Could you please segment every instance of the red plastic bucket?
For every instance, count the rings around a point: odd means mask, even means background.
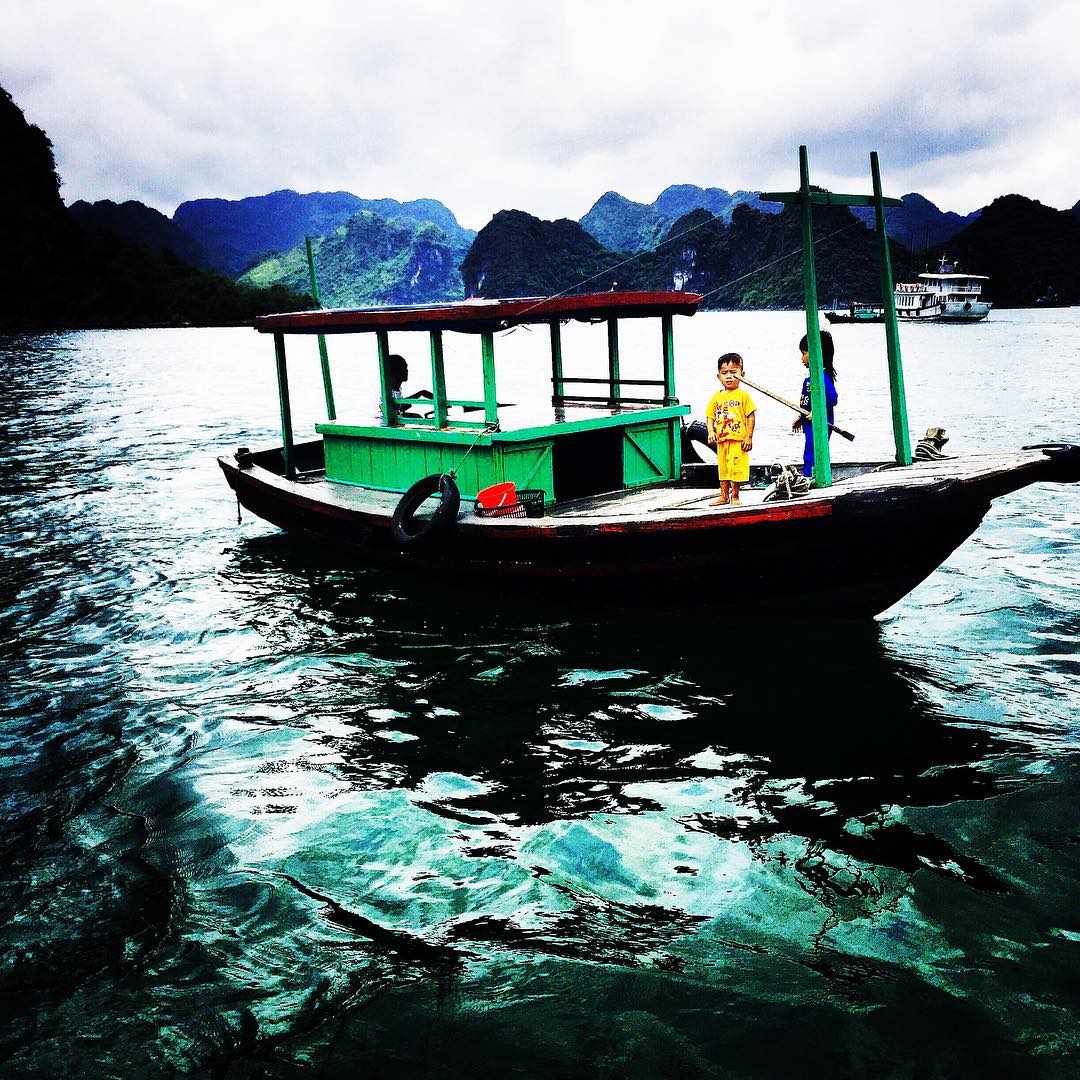
[[[476,504],[479,510],[485,513],[485,516],[498,516],[511,513],[517,508],[517,494],[515,482],[501,482],[481,490],[477,493]]]

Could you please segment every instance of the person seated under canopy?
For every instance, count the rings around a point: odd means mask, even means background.
[[[388,361],[391,396],[397,401],[405,397],[432,400],[434,395],[428,390],[424,389],[406,394],[403,389],[404,384],[407,380],[409,374],[407,361],[401,354],[389,354]],[[419,415],[410,412],[408,404],[398,404],[397,408],[399,415]]]

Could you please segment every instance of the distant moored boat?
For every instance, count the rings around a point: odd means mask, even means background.
[[[882,306],[853,301],[848,304],[846,310],[829,311],[824,314],[829,323],[881,323],[885,321],[885,314]]]
[[[985,320],[993,305],[981,299],[982,283],[988,280],[988,276],[960,272],[958,265],[942,256],[938,271],[919,274],[917,283],[897,283],[894,293],[897,318],[906,321],[973,322]]]

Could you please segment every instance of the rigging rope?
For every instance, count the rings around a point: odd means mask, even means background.
[[[472,443],[467,450],[458,463],[445,474],[452,480],[456,480],[457,473],[463,465],[467,458],[477,446],[480,440],[484,435],[493,433],[499,430],[499,425],[496,421],[495,423],[486,424],[484,428],[478,432]]]
[[[664,239],[653,248],[637,252],[599,273],[592,275],[565,289],[542,299],[528,308],[517,317],[520,318],[544,304],[574,292],[583,285],[599,278],[606,278],[614,271],[646,255],[655,254],[662,246],[673,242],[717,220],[714,215],[685,230],[676,236]]]
[[[574,292],[583,285],[598,278],[606,277],[619,268],[647,255],[654,254],[665,244],[671,243],[719,219],[712,217],[687,229],[676,236],[665,239],[654,248],[635,253],[604,271],[590,276],[563,290],[542,299],[524,310],[517,318],[521,318],[540,307],[544,304]],[[802,252],[802,245],[777,258],[701,295],[705,299],[796,255]],[[813,239],[813,247],[854,227],[863,224],[859,219],[855,219],[850,223],[824,236]],[[517,326],[507,328],[507,332],[512,332]]]
[[[793,256],[801,253],[802,245],[777,258],[701,295],[702,299],[724,290]],[[863,223],[857,219],[852,223],[814,240],[811,246],[815,247],[821,242],[846,231],[856,225],[860,225]]]

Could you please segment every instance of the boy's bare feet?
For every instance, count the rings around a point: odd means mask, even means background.
[[[726,498],[719,498],[711,501],[709,504],[711,506],[719,506],[728,505],[730,499]]]

